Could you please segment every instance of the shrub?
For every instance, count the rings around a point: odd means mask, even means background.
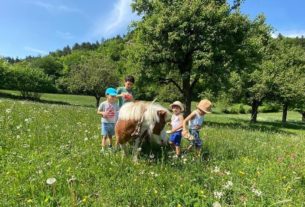
[[[9,70],[7,74],[6,73],[7,83],[7,88],[10,89],[14,89],[20,91],[22,96],[26,98],[40,99],[40,93],[45,92],[53,92],[57,89],[52,85],[51,80],[47,75],[40,70],[27,67],[27,66],[23,67],[20,65],[18,65]]]

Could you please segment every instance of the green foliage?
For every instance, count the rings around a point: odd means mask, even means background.
[[[23,97],[39,99],[40,95],[39,93],[48,92],[54,92],[55,90],[54,85],[53,87],[52,81],[47,75],[40,70],[31,68],[26,65],[20,64],[16,65],[14,65],[9,71],[7,74],[8,86],[9,89],[14,89],[20,91]]]
[[[112,61],[104,57],[94,55],[87,57],[82,63],[73,66],[69,72],[68,76],[66,80],[67,81],[68,89],[75,93],[78,93],[95,96],[97,102],[96,105],[98,105],[100,98],[104,95],[106,88],[111,87],[117,87],[119,83],[119,79],[117,75],[117,70],[115,66]]]
[[[234,105],[227,106],[221,109],[222,112],[228,114],[243,114],[250,113],[251,111],[251,107],[247,105],[241,104],[232,104]]]
[[[34,68],[38,68],[42,69],[42,71],[55,81],[55,79],[59,78],[63,73],[63,64],[57,59],[51,56],[47,56],[43,57],[35,58],[30,61],[30,66],[28,67]]]
[[[280,104],[274,103],[267,103],[263,104],[259,109],[259,112],[265,113],[272,112],[279,112],[281,109],[282,108]]]
[[[216,91],[221,87],[221,82],[226,82],[227,77],[231,69],[244,69],[244,67],[251,67],[253,62],[261,56],[260,46],[262,41],[257,37],[268,36],[268,30],[263,17],[256,18],[252,23],[248,18],[237,11],[232,11],[226,1],[204,1],[200,0],[192,1],[165,1],[161,0],[153,1],[145,1],[141,0],[133,2],[133,9],[143,15],[142,21],[136,22],[132,40],[129,45],[131,49],[130,56],[136,62],[140,62],[139,69],[142,78],[174,85],[182,95],[188,112],[190,108],[191,99],[195,96],[194,91],[195,87],[202,78],[205,84]]]

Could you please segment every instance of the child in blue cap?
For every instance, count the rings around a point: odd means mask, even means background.
[[[117,103],[117,93],[116,89],[112,88],[107,88],[105,93],[106,97],[106,101],[102,102],[99,106],[97,111],[97,115],[98,114],[102,116],[101,123],[101,129],[102,141],[101,145],[102,147],[101,152],[104,152],[106,143],[108,137],[109,141],[109,148],[113,147],[112,146],[112,136],[113,136],[115,132],[114,127],[115,129],[115,122],[116,124],[119,108],[119,107]]]

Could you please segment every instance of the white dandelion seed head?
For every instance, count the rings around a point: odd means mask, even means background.
[[[56,178],[48,178],[46,181],[46,182],[48,185],[52,185],[56,183]]]
[[[212,206],[215,207],[221,207],[221,204],[217,201],[213,203]]]
[[[218,199],[219,199],[223,196],[223,192],[219,191],[214,191],[213,193],[215,198]]]

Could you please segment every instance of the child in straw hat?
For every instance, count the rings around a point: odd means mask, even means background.
[[[180,157],[181,152],[180,145],[182,136],[181,132],[182,130],[183,120],[183,116],[182,112],[184,111],[184,107],[182,103],[179,101],[174,101],[170,106],[173,113],[171,120],[171,125],[172,129],[169,131],[167,132],[171,134],[169,140],[169,144],[174,148],[176,153],[176,157]]]
[[[182,135],[191,142],[187,149],[188,151],[194,147],[192,146],[195,146],[198,154],[200,154],[202,145],[202,142],[199,136],[199,132],[202,126],[204,119],[205,114],[210,113],[211,113],[211,110],[212,104],[209,100],[205,99],[201,100],[197,106],[196,110],[195,110],[188,116],[184,119],[183,124],[183,128]],[[188,131],[187,128],[187,123],[188,125]]]

